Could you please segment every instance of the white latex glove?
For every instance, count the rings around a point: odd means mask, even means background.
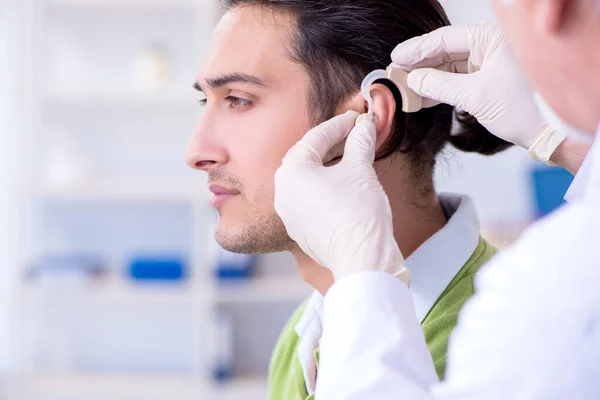
[[[372,120],[363,121],[353,128],[358,113],[350,111],[325,122],[309,131],[300,142],[289,150],[275,176],[275,209],[285,225],[289,235],[303,251],[321,265],[331,270],[336,281],[352,273],[362,271],[385,271],[401,278],[408,284],[408,271],[405,266],[403,257],[393,235],[392,215],[389,200],[380,183],[373,167],[375,156],[376,128]],[[347,137],[343,159],[336,165],[329,167],[323,166],[323,159],[332,147],[342,142]]]
[[[441,102],[455,106],[472,115],[493,134],[505,140],[528,150],[535,159],[546,162],[555,150],[565,139],[565,134],[556,132],[543,119],[534,101],[533,90],[519,69],[507,39],[499,26],[492,23],[478,23],[445,27],[425,35],[411,39],[397,46],[392,54],[392,61],[403,69],[411,72],[408,78],[408,86],[420,95],[429,99],[424,104],[428,108]]]

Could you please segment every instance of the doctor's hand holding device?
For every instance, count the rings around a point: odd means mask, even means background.
[[[490,23],[471,25],[448,27],[398,45],[392,56],[393,66],[408,72],[401,91],[403,103],[420,95],[416,109],[444,102],[468,112],[495,135],[526,149],[536,161],[559,164],[578,175],[569,193],[571,204],[531,228],[517,245],[492,260],[476,278],[477,293],[465,307],[449,346],[446,381],[439,383],[407,290],[410,276],[392,233],[389,202],[373,170],[377,115],[370,110],[364,117],[350,111],[311,130],[285,157],[275,179],[275,207],[294,241],[310,256],[333,271],[336,283],[325,296],[317,399],[593,399],[600,399],[600,249],[597,232],[600,222],[600,144],[592,145],[591,120],[600,121],[600,90],[590,83],[594,106],[584,105],[589,112],[569,119],[577,128],[563,121],[564,111],[558,116],[544,101],[547,97],[556,103],[556,83],[541,78],[531,80],[545,97],[538,96],[519,69],[513,55],[522,53],[514,52],[500,27]],[[534,34],[553,36],[555,43],[585,34],[600,40],[600,2],[592,0],[495,1],[507,24],[515,18],[536,17]],[[324,155],[347,136],[345,153],[340,163],[332,167],[323,166]],[[586,77],[589,82],[600,82],[600,51],[590,49],[596,75]],[[375,74],[379,79],[390,79],[400,87],[388,68],[387,75]],[[575,18],[587,18],[588,25],[573,26]],[[568,92],[584,91],[576,81]],[[569,76],[556,77],[569,86]],[[578,48],[573,48],[573,56],[581,56]]]

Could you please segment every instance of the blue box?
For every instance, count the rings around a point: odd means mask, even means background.
[[[250,278],[253,274],[256,260],[256,255],[240,254],[234,253],[221,249],[219,253],[217,264],[215,268],[215,274],[217,279],[223,281],[246,279]]]
[[[564,204],[564,197],[574,178],[572,174],[560,167],[555,167],[541,166],[535,168],[532,172],[532,177],[535,196],[535,217],[540,218],[549,214]]]
[[[139,257],[134,259],[130,262],[129,269],[129,275],[135,280],[158,281],[178,281],[187,278],[187,268],[186,264],[182,258],[165,258]]]

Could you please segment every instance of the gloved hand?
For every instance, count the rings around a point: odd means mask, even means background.
[[[546,163],[549,157],[565,138],[565,134],[557,132],[548,126],[542,117],[534,101],[533,90],[521,72],[514,58],[511,48],[500,27],[492,22],[444,27],[428,34],[411,39],[397,46],[392,54],[392,61],[403,69],[409,71],[408,84],[416,93],[431,100],[425,101],[425,106],[430,107],[441,102],[455,106],[472,115],[493,134],[530,151],[531,156]]]
[[[350,111],[325,122],[309,131],[301,141],[289,150],[275,176],[275,209],[287,228],[287,232],[303,251],[321,265],[330,269],[337,281],[354,272],[378,270],[388,272],[401,278],[408,284],[409,273],[404,264],[404,260],[393,234],[391,206],[373,167],[375,155],[376,129],[372,120],[362,121],[353,129],[358,113]],[[329,167],[323,166],[323,159],[332,147],[343,141],[346,136],[345,152],[341,161],[336,165]]]

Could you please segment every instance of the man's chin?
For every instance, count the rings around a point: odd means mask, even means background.
[[[222,226],[217,226],[215,233],[215,238],[220,247],[230,252],[244,254],[263,254],[274,253],[284,251],[292,251],[296,245],[289,237],[287,233],[271,232],[261,229],[228,229]]]

